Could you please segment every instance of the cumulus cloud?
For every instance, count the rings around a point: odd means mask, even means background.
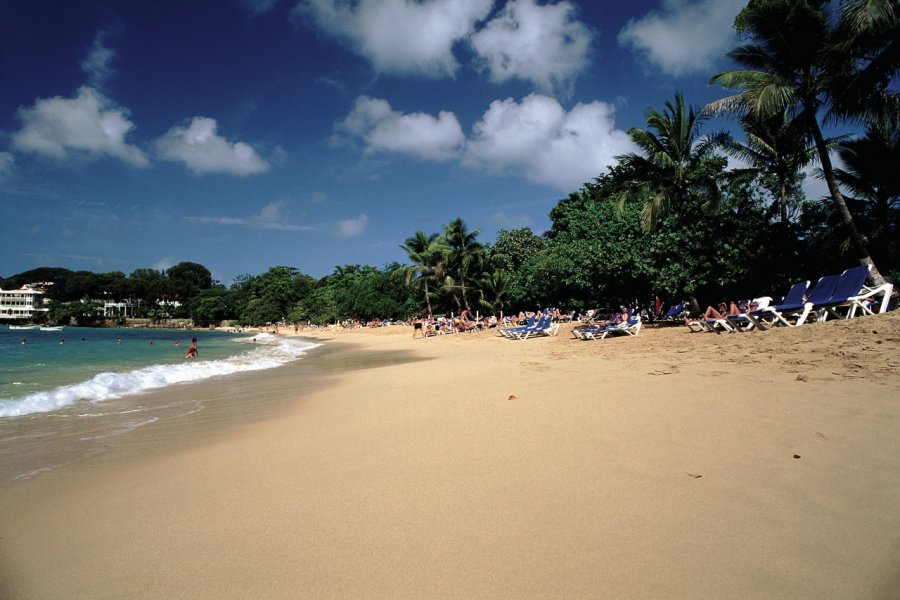
[[[489,74],[491,80],[500,84],[513,78],[528,81],[545,91],[570,88],[575,78],[590,65],[589,53],[593,38],[592,32],[582,23],[576,20],[576,7],[568,1],[540,6],[533,0],[510,0],[501,12],[472,37],[472,46],[479,58],[478,62]]]
[[[124,138],[135,126],[129,119],[129,110],[115,105],[94,88],[82,86],[74,98],[56,97],[36,100],[32,108],[19,108],[17,115],[23,125],[22,129],[12,135],[12,144],[17,149],[63,160],[74,156],[92,158],[107,156],[117,158],[137,167],[143,167],[149,164],[146,154],[137,147],[126,143]]]
[[[334,227],[334,233],[337,237],[346,238],[359,236],[365,229],[369,218],[364,214],[360,214],[357,218],[338,221]]]
[[[258,155],[252,147],[242,142],[231,142],[217,134],[217,123],[215,119],[204,117],[194,117],[187,127],[175,126],[155,142],[157,151],[163,159],[184,163],[195,174],[216,173],[225,173],[242,176],[265,172],[269,167],[268,163]]]
[[[454,44],[470,36],[475,23],[485,18],[492,8],[493,0],[433,0],[426,2],[403,0],[359,0],[353,3],[342,0],[301,0],[292,12],[294,16],[308,21],[370,62],[378,72],[435,77],[453,76],[460,67],[452,52]]]
[[[734,41],[733,20],[746,0],[665,0],[662,12],[652,12],[640,19],[631,21],[619,32],[618,43],[642,54],[654,65],[665,73],[676,77],[690,73],[708,71],[716,59],[724,55]]]
[[[390,152],[433,161],[456,160],[470,168],[521,175],[534,182],[553,186],[563,190],[571,190],[594,178],[615,161],[615,156],[637,150],[626,133],[615,127],[613,106],[599,101],[577,105],[568,112],[555,98],[533,93],[519,102],[509,99],[494,102],[474,126],[472,135],[467,140],[454,114],[442,112],[438,118],[423,114],[405,115],[395,112],[385,100],[361,97],[351,113],[335,128],[341,133],[361,140],[366,144],[365,153]]]
[[[285,201],[281,200],[264,205],[259,212],[248,220],[248,224],[253,228],[262,229],[288,231],[308,231],[314,229],[310,226],[293,223]]]
[[[436,117],[423,113],[404,114],[393,110],[388,101],[363,96],[358,98],[351,112],[337,128],[340,133],[363,140],[366,145],[366,153],[373,153],[381,151],[394,152],[423,159],[442,161],[448,160],[457,155],[465,139],[461,126],[453,113],[443,111]]]
[[[117,53],[112,49],[106,46],[106,39],[110,33],[105,31],[101,31],[96,34],[91,48],[87,56],[81,63],[81,67],[88,77],[88,83],[92,86],[96,88],[102,89],[110,78],[115,74],[115,70],[112,66],[112,61],[117,57]]]
[[[0,184],[11,178],[13,172],[15,160],[13,154],[6,152],[0,152]]]
[[[568,112],[554,98],[533,93],[519,102],[509,99],[493,102],[474,128],[474,135],[468,142],[464,165],[499,171],[519,172],[533,182],[545,184],[564,190],[576,188],[600,174],[608,166],[615,163],[615,156],[637,150],[626,132],[615,128],[613,106],[597,101],[586,104],[578,104]]]

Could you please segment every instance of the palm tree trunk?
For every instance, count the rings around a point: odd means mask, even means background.
[[[430,297],[427,280],[424,280],[424,288],[426,300],[426,303],[428,311],[428,317],[430,318],[432,314],[432,310],[430,302]]]
[[[781,221],[782,225],[787,225],[788,221],[787,206],[787,187],[785,183],[781,181],[780,188],[780,209]]]
[[[850,235],[851,240],[857,252],[859,261],[862,265],[870,265],[869,277],[876,287],[882,285],[886,282],[871,257],[867,247],[866,241],[858,229],[837,183],[824,138],[817,122],[813,117],[811,127],[826,182],[833,201],[839,212],[842,220]]]

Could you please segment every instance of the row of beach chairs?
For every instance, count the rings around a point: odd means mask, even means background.
[[[795,327],[811,321],[822,322],[829,318],[848,319],[860,315],[871,315],[886,312],[894,286],[890,283],[872,287],[865,285],[871,268],[865,264],[847,270],[838,275],[829,275],[821,278],[810,288],[810,280],[798,282],[791,287],[780,304],[766,306],[733,315],[728,315],[723,319],[711,319],[688,321],[687,326],[693,331],[733,332],[755,330],[763,331],[770,327],[781,325]]]
[[[500,329],[498,331],[501,335],[509,339],[518,340],[525,340],[533,337],[546,336],[555,336],[559,328],[559,323],[553,321],[554,309],[550,308],[539,312],[540,316],[533,314],[523,326]]]

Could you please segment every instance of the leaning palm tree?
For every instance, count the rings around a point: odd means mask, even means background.
[[[771,177],[778,189],[773,190],[778,200],[781,223],[787,225],[788,219],[789,190],[797,180],[801,170],[815,160],[817,153],[815,147],[809,144],[798,123],[791,121],[786,111],[764,119],[751,114],[746,115],[740,120],[746,137],[746,143],[737,142],[730,134],[720,134],[715,137],[717,144],[730,155],[746,163],[749,167],[743,170],[751,174]]]
[[[813,140],[831,197],[856,249],[860,262],[870,266],[870,277],[879,286],[885,281],[871,258],[866,240],[857,227],[839,187],[820,122],[833,122],[859,116],[864,96],[879,106],[890,106],[892,94],[882,87],[863,87],[855,76],[872,64],[872,60],[863,61],[853,52],[848,51],[840,29],[830,21],[827,0],[751,0],[734,21],[737,31],[749,37],[749,42],[732,49],[727,55],[745,69],[719,73],[711,78],[710,83],[739,90],[738,94],[718,100],[707,106],[710,112],[748,114],[764,119],[785,111],[803,127],[803,132]]]
[[[474,275],[480,274],[484,256],[484,248],[477,240],[480,230],[469,231],[467,226],[461,218],[457,218],[445,227],[445,238],[450,249],[448,265],[448,276],[445,283],[445,288],[451,291],[458,308],[470,309],[468,298],[468,290]]]
[[[719,196],[715,180],[703,166],[714,157],[714,145],[707,139],[699,139],[699,131],[705,116],[686,104],[681,93],[675,93],[674,102],[666,100],[664,109],[661,113],[652,107],[647,113],[646,120],[649,130],[633,128],[628,131],[629,137],[641,148],[642,154],[631,153],[617,157],[623,172],[627,174],[619,200],[620,206],[628,201],[639,200],[644,202],[641,219],[643,228],[648,231],[654,229],[659,218],[671,210],[679,208],[688,195],[697,192],[705,193],[709,205]]]
[[[414,235],[406,240],[400,247],[406,251],[409,258],[414,264],[400,267],[395,273],[404,274],[407,287],[414,284],[423,288],[425,301],[429,315],[433,314],[431,305],[432,287],[437,288],[444,275],[449,249],[443,237],[438,234],[427,235],[422,231],[417,231]]]

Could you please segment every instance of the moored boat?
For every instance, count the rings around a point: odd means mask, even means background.
[[[29,325],[25,326],[21,325],[9,325],[9,329],[12,330],[31,330],[39,328],[37,327],[39,326],[33,325]]]
[[[42,331],[60,331],[64,329],[64,326],[41,326],[40,329]]]

